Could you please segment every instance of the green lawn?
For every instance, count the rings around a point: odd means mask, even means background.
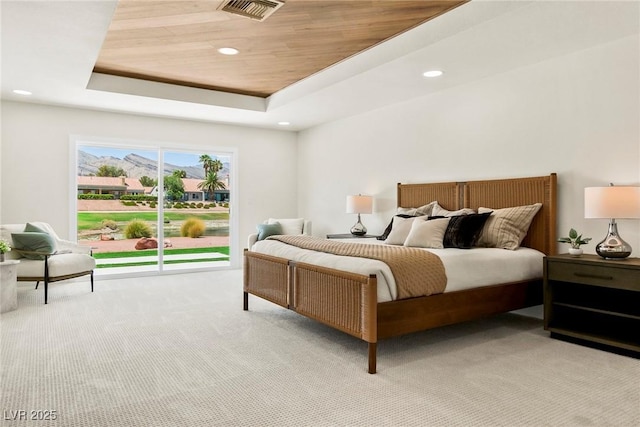
[[[135,219],[151,222],[157,221],[158,213],[153,211],[146,211],[130,212],[125,211],[121,212],[78,212],[77,216],[78,230],[94,230],[102,228],[102,221],[107,220],[111,220],[120,223],[127,223]],[[194,217],[204,220],[229,220],[229,212],[181,212],[165,211],[164,219],[170,221],[183,221],[189,218]]]
[[[157,249],[151,249],[147,250],[143,250],[120,252],[114,252],[96,253],[92,256],[97,259],[122,258],[131,258],[149,256],[157,256],[158,252]],[[186,248],[184,249],[164,249],[164,255],[187,254],[214,253],[219,253],[229,255],[229,249],[228,245],[223,247]]]

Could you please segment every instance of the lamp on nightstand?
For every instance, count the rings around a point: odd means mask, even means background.
[[[618,259],[627,257],[631,254],[632,250],[631,246],[621,238],[618,233],[616,219],[633,219],[640,218],[640,187],[626,186],[614,186],[612,184],[608,187],[589,187],[585,188],[585,218],[609,218],[610,222],[607,235],[596,247],[596,251],[601,257],[609,259]]]
[[[372,196],[354,195],[351,196],[347,196],[347,206],[346,213],[354,213],[358,214],[358,219],[356,224],[352,227],[350,231],[352,235],[362,236],[366,234],[367,230],[365,226],[361,222],[360,214],[372,214]]]

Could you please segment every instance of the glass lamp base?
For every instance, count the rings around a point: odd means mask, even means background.
[[[600,256],[606,259],[620,259],[629,257],[632,251],[631,246],[620,237],[617,230],[617,223],[612,219],[610,223],[607,235],[596,247],[596,253]]]
[[[350,229],[351,234],[358,236],[362,236],[366,234],[367,230],[365,226],[362,223],[360,219],[360,214],[358,214],[358,220],[356,224]]]

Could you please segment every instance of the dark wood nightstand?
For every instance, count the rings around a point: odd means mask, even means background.
[[[374,235],[370,235],[366,234],[361,236],[354,235],[350,233],[347,233],[343,234],[327,234],[326,237],[328,239],[336,239],[357,238],[375,238],[378,237]]]
[[[579,257],[572,257],[568,255],[546,256],[544,262],[544,329],[550,331],[551,337],[587,345],[636,357],[640,357],[640,258],[634,258],[620,260],[607,260],[595,255],[583,255]]]

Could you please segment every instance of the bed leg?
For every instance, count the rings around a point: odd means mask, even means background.
[[[369,362],[368,373],[371,374],[375,374],[376,372],[376,355],[377,343],[368,343],[368,364]]]
[[[243,309],[244,311],[248,311],[248,294],[247,292],[243,292]]]

